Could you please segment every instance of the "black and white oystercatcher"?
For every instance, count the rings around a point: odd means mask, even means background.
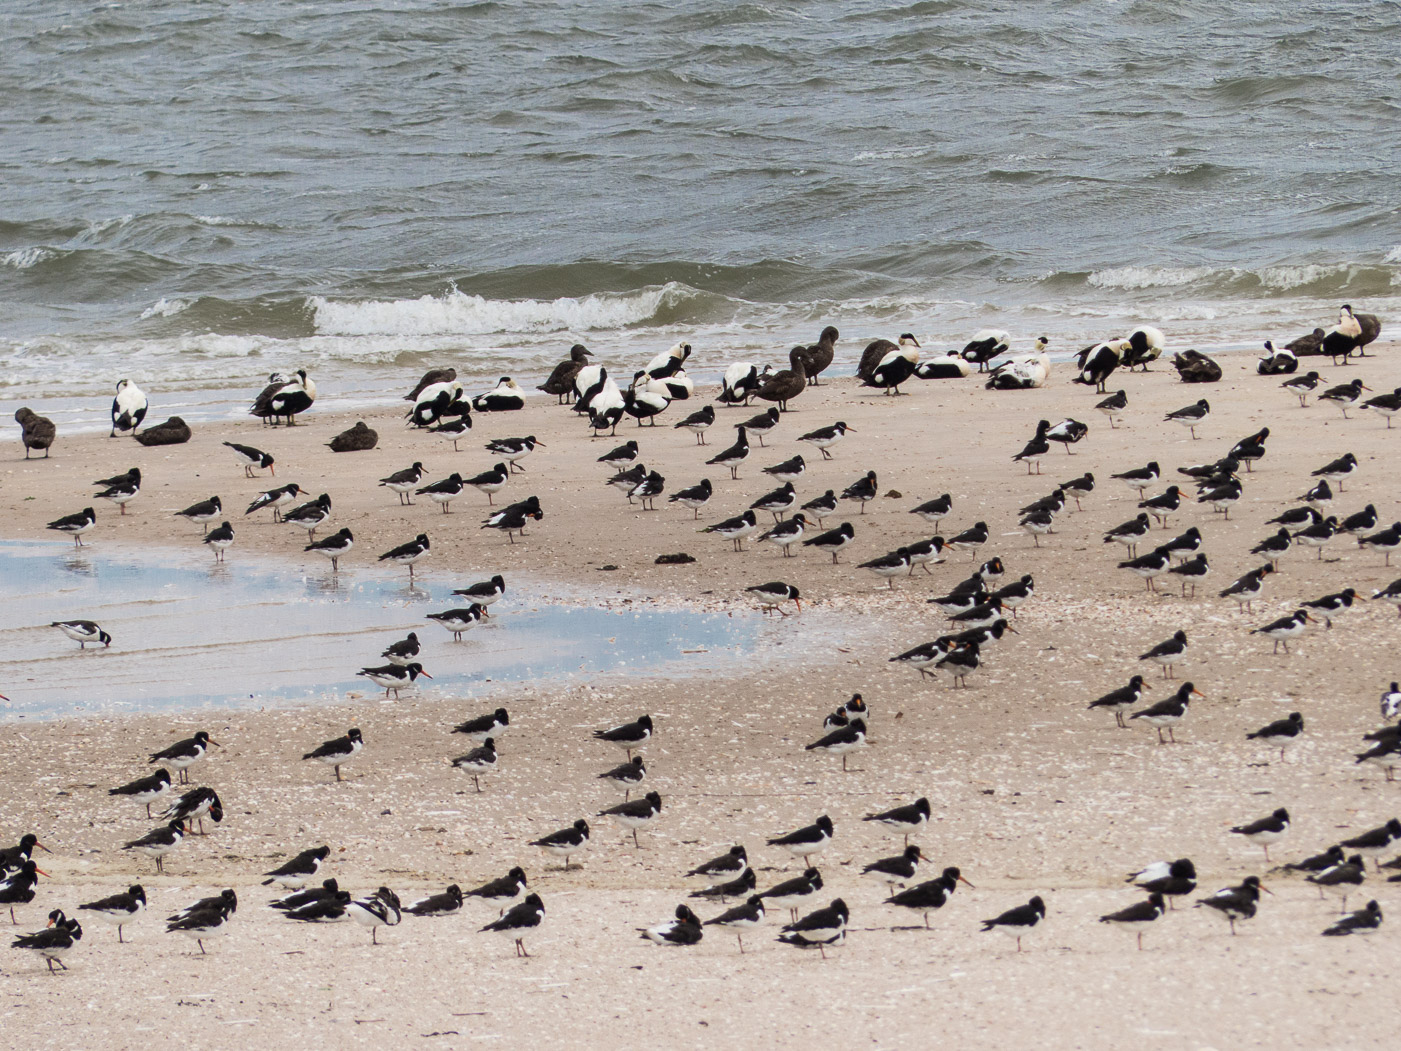
[[[342,781],[340,767],[360,754],[364,746],[362,731],[352,726],[344,736],[324,742],[315,749],[303,755],[302,760],[316,760],[333,767],[336,781]]]

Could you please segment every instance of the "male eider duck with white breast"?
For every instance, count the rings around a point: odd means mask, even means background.
[[[1073,382],[1096,387],[1096,392],[1102,394],[1106,393],[1105,384],[1110,375],[1122,364],[1123,357],[1129,345],[1126,340],[1114,340],[1085,347],[1077,356],[1077,363],[1080,369],[1080,375],[1074,378]]]
[[[518,384],[510,376],[502,376],[495,388],[472,399],[472,409],[480,413],[522,410],[525,406],[525,400]]]
[[[887,396],[899,395],[899,386],[913,376],[919,361],[919,347],[917,343],[906,345],[902,341],[902,345],[884,355],[864,380],[864,385],[872,388],[883,389]]]
[[[667,350],[660,353],[653,357],[642,371],[651,378],[661,380],[675,375],[680,372],[692,352],[691,344],[679,342]]]
[[[979,371],[986,371],[991,359],[1008,351],[1011,343],[1011,334],[1005,331],[990,328],[979,330],[963,348],[961,355],[965,360],[978,365]]]
[[[870,342],[863,351],[856,370],[856,376],[864,381],[869,379],[874,371],[889,354],[904,349],[912,349],[916,351],[922,348],[915,336],[907,332],[900,335],[898,344],[882,338]]]
[[[639,428],[643,425],[643,420],[650,420],[649,426],[655,426],[655,417],[661,414],[670,404],[670,398],[662,393],[648,389],[643,381],[644,373],[639,372],[634,378],[634,383],[623,394],[623,411],[637,420]]]
[[[108,437],[115,437],[118,431],[134,433],[147,414],[149,403],[147,397],[134,382],[128,379],[121,379],[116,386],[116,393],[111,408],[112,429]]]
[[[1125,341],[1128,345],[1124,352],[1122,362],[1123,367],[1130,369],[1137,367],[1146,372],[1148,364],[1158,359],[1163,352],[1165,344],[1163,333],[1157,328],[1150,326],[1141,326],[1133,331]]]

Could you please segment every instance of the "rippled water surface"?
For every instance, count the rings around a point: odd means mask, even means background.
[[[1385,316],[1401,305],[1401,160],[1394,131],[1401,112],[1401,24],[1395,4],[1361,0],[1220,5],[1202,0],[986,0],[627,3],[581,0],[451,3],[438,0],[146,0],[136,3],[11,0],[5,5],[0,222],[0,381],[14,400],[105,393],[122,373],[165,393],[166,404],[215,411],[188,389],[251,390],[270,369],[309,365],[327,394],[373,398],[423,364],[451,361],[467,376],[538,375],[576,338],[618,361],[688,338],[715,368],[739,354],[776,356],[829,320],[843,329],[847,361],[868,338],[907,329],[953,343],[987,322],[1066,345],[1111,334],[1129,318],[1158,322],[1176,344],[1233,345],[1313,327],[1346,299]]]
[[[351,693],[384,697],[383,690],[356,674],[362,667],[383,665],[381,650],[415,630],[420,637],[420,661],[433,679],[419,683],[437,697],[471,697],[502,683],[596,682],[607,676],[716,674],[737,669],[739,659],[786,639],[783,626],[751,613],[728,615],[659,608],[615,596],[557,595],[538,585],[513,586],[493,607],[489,622],[475,626],[458,641],[424,614],[463,605],[450,591],[471,581],[406,584],[406,578],[374,571],[308,574],[289,568],[231,561],[219,567],[195,554],[154,550],[103,551],[48,543],[0,542],[0,690],[11,702],[0,706],[0,719],[90,712],[183,710],[210,705],[244,706],[343,700]],[[112,646],[81,648],[49,623],[73,619],[96,620],[113,638]]]

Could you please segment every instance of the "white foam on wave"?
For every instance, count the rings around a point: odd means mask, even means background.
[[[60,254],[57,250],[41,246],[33,246],[13,251],[0,258],[0,264],[19,270],[29,269],[45,261],[56,257]]]
[[[183,312],[189,308],[191,304],[189,301],[176,298],[161,297],[158,301],[147,308],[139,315],[139,320],[146,320],[155,317],[171,317]]]
[[[318,296],[307,299],[316,331],[321,335],[361,336],[368,335],[424,336],[447,334],[479,335],[489,333],[614,330],[640,324],[654,317],[663,306],[674,304],[694,293],[674,281],[624,294],[604,293],[550,300],[495,300],[454,290],[444,295],[395,300],[335,301]]]
[[[1093,287],[1132,290],[1184,286],[1210,277],[1214,271],[1206,267],[1174,267],[1131,266],[1093,271],[1086,282]]]
[[[1383,262],[1388,263],[1401,263],[1401,245],[1397,245],[1390,250],[1383,258]]]
[[[1346,275],[1351,268],[1311,264],[1267,267],[1259,273],[1260,281],[1267,287],[1286,290],[1310,284],[1332,276],[1341,274]]]

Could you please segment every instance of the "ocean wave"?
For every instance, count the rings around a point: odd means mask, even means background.
[[[139,320],[146,320],[155,317],[170,317],[182,313],[190,307],[190,301],[181,299],[161,297],[158,301],[147,308],[139,315]]]
[[[1133,290],[1186,286],[1210,277],[1214,271],[1206,267],[1177,267],[1130,266],[1090,272],[1087,281],[1088,285],[1098,288]]]
[[[58,250],[43,246],[33,246],[12,251],[0,258],[0,264],[18,270],[28,270],[61,254]]]
[[[439,296],[426,295],[413,299],[339,301],[317,296],[307,300],[317,335],[365,335],[423,336],[449,334],[475,335],[561,331],[604,331],[621,329],[661,320],[659,314],[698,294],[695,289],[673,282],[625,293],[603,293],[549,300],[496,300],[455,290]]]

